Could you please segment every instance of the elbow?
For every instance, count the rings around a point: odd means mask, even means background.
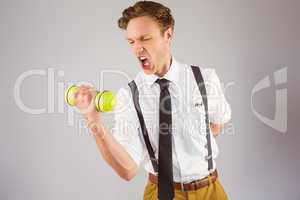
[[[124,180],[129,182],[130,181],[135,177],[131,175],[126,175],[124,176],[120,177]]]
[[[132,169],[126,170],[121,174],[119,174],[122,179],[126,181],[130,181],[137,175],[138,171],[138,167],[136,166],[135,165]]]

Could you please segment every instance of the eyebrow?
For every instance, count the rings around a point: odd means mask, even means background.
[[[138,39],[140,39],[144,38],[148,36],[152,36],[148,33],[146,34],[141,35]],[[129,40],[133,40],[134,39],[128,38],[125,39]]]

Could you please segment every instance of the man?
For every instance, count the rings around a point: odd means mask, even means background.
[[[145,169],[150,175],[144,193],[144,200],[158,199],[162,200],[181,199],[221,199],[228,199],[218,178],[215,159],[218,153],[218,148],[213,136],[217,136],[225,124],[230,120],[231,110],[222,92],[219,79],[216,74],[214,69],[191,66],[180,63],[171,55],[170,44],[173,37],[174,21],[170,9],[161,4],[150,1],[140,1],[123,11],[122,16],[118,22],[119,27],[124,30],[125,36],[131,48],[139,63],[142,70],[129,85],[120,89],[117,96],[117,105],[115,111],[115,126],[111,132],[103,124],[100,115],[91,104],[95,91],[87,86],[81,86],[76,96],[77,106],[82,112],[87,121],[87,125],[93,134],[100,152],[105,161],[112,167],[121,178],[130,181],[137,173],[143,160]]]

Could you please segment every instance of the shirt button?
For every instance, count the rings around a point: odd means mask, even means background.
[[[207,150],[208,146],[206,143],[204,146]]]

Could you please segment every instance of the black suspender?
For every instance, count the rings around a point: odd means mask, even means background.
[[[146,146],[150,159],[152,163],[153,168],[156,173],[158,172],[158,162],[155,156],[152,146],[151,146],[148,133],[145,123],[140,106],[139,101],[139,92],[136,84],[134,80],[128,84],[131,90],[132,95],[134,104],[139,120],[142,131],[143,136]]]
[[[158,171],[158,162],[156,158],[152,147],[150,143],[148,132],[145,123],[140,106],[139,101],[139,92],[136,84],[134,80],[128,84],[131,90],[133,101],[139,120],[142,131],[143,136],[149,156],[155,173],[159,172]],[[206,135],[207,143],[208,154],[206,158],[208,161],[208,170],[210,171],[213,169],[212,152],[211,144],[210,131],[208,113],[207,97],[206,90],[202,75],[199,67],[195,66],[191,66],[192,70],[202,97],[205,108]]]
[[[210,133],[209,120],[208,112],[207,95],[206,90],[203,78],[199,67],[195,66],[191,66],[195,78],[199,89],[201,94],[205,109],[205,114],[206,132],[207,146],[208,154],[206,158],[208,161],[208,169],[210,172],[213,168],[212,152],[211,143]]]

